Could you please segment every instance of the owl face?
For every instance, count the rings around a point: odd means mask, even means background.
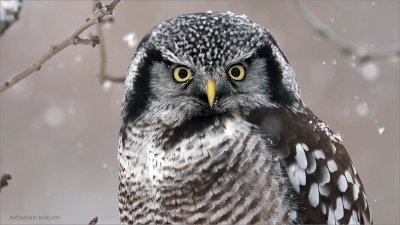
[[[242,16],[237,16],[230,13],[200,13],[182,15],[162,23],[153,29],[141,42],[130,66],[126,83],[126,92],[123,109],[124,120],[139,119],[147,121],[166,120],[183,120],[197,116],[238,112],[264,107],[278,107],[279,105],[296,106],[301,103],[295,78],[286,60],[270,34],[262,27]]]

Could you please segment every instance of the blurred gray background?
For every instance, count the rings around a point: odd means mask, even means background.
[[[41,70],[0,95],[0,174],[9,173],[14,177],[0,193],[1,207],[0,212],[1,224],[84,224],[94,217],[99,215],[99,224],[118,224],[117,184],[118,180],[117,137],[120,125],[120,107],[124,87],[119,84],[100,84],[96,75],[99,68],[99,49],[86,46],[71,46],[50,60]],[[108,72],[115,76],[124,76],[136,44],[153,26],[178,14],[203,11],[231,11],[238,14],[244,14],[268,28],[276,38],[296,72],[304,101],[319,117],[340,133],[365,186],[375,224],[399,224],[399,67],[399,59],[372,62],[358,67],[352,57],[346,57],[311,30],[309,26],[288,1],[133,1],[125,0],[117,7],[114,24],[104,26],[106,48],[109,61]],[[60,41],[72,33],[86,18],[91,16],[92,1],[42,1],[24,1],[20,20],[9,29],[0,39],[0,78],[2,82],[21,71],[48,50],[49,46]],[[400,1],[321,1],[304,2],[319,18],[345,39],[358,46],[370,50],[387,50],[399,48]],[[53,216],[51,220],[22,219],[14,220],[13,216]]]

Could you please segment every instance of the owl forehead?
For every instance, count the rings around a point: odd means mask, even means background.
[[[160,49],[163,55],[173,62],[186,62],[189,64],[198,65],[223,66],[229,62],[241,59],[251,55],[258,47],[266,43],[267,32],[259,25],[249,20],[243,16],[238,16],[231,13],[199,13],[197,14],[188,14],[179,16],[172,19],[161,24],[154,29],[150,40],[156,48]]]

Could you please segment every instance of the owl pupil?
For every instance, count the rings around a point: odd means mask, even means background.
[[[183,79],[187,77],[188,75],[188,74],[187,70],[183,69],[181,69],[180,71],[179,69],[178,76],[182,79]]]
[[[231,73],[231,75],[235,77],[239,77],[240,75],[240,70],[237,68],[232,68]]]

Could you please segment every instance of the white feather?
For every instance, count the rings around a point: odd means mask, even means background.
[[[319,194],[318,185],[317,183],[313,183],[310,188],[309,195],[308,194],[308,199],[311,205],[315,208],[319,203]]]
[[[327,163],[328,168],[331,173],[335,172],[335,170],[336,172],[338,168],[337,165],[334,160],[329,160]]]
[[[325,155],[323,151],[319,149],[315,149],[317,150],[313,150],[315,151],[313,152],[316,159],[325,159]]]
[[[335,216],[334,218],[334,213],[331,207],[329,207],[328,215],[328,219],[327,224],[331,225],[335,225],[336,223]]]
[[[353,180],[351,175],[349,171],[347,170],[345,170],[344,174],[348,182],[353,184]]]
[[[304,151],[303,144],[298,143],[296,146],[296,154],[295,158],[299,166],[304,170],[307,168],[307,159]]]
[[[344,193],[347,189],[348,188],[348,184],[346,179],[344,175],[340,175],[338,179],[338,184],[337,182],[339,190]]]
[[[359,187],[356,183],[354,184],[353,185],[353,199],[355,202],[358,198],[359,194]]]
[[[321,177],[320,186],[330,182],[330,174],[326,166],[325,166],[321,168]]]
[[[343,204],[342,197],[338,197],[336,200],[336,208],[334,212],[336,220],[339,220],[343,218],[344,214]]]
[[[343,201],[343,205],[345,209],[350,210],[351,208],[351,203],[344,195],[342,199]]]

